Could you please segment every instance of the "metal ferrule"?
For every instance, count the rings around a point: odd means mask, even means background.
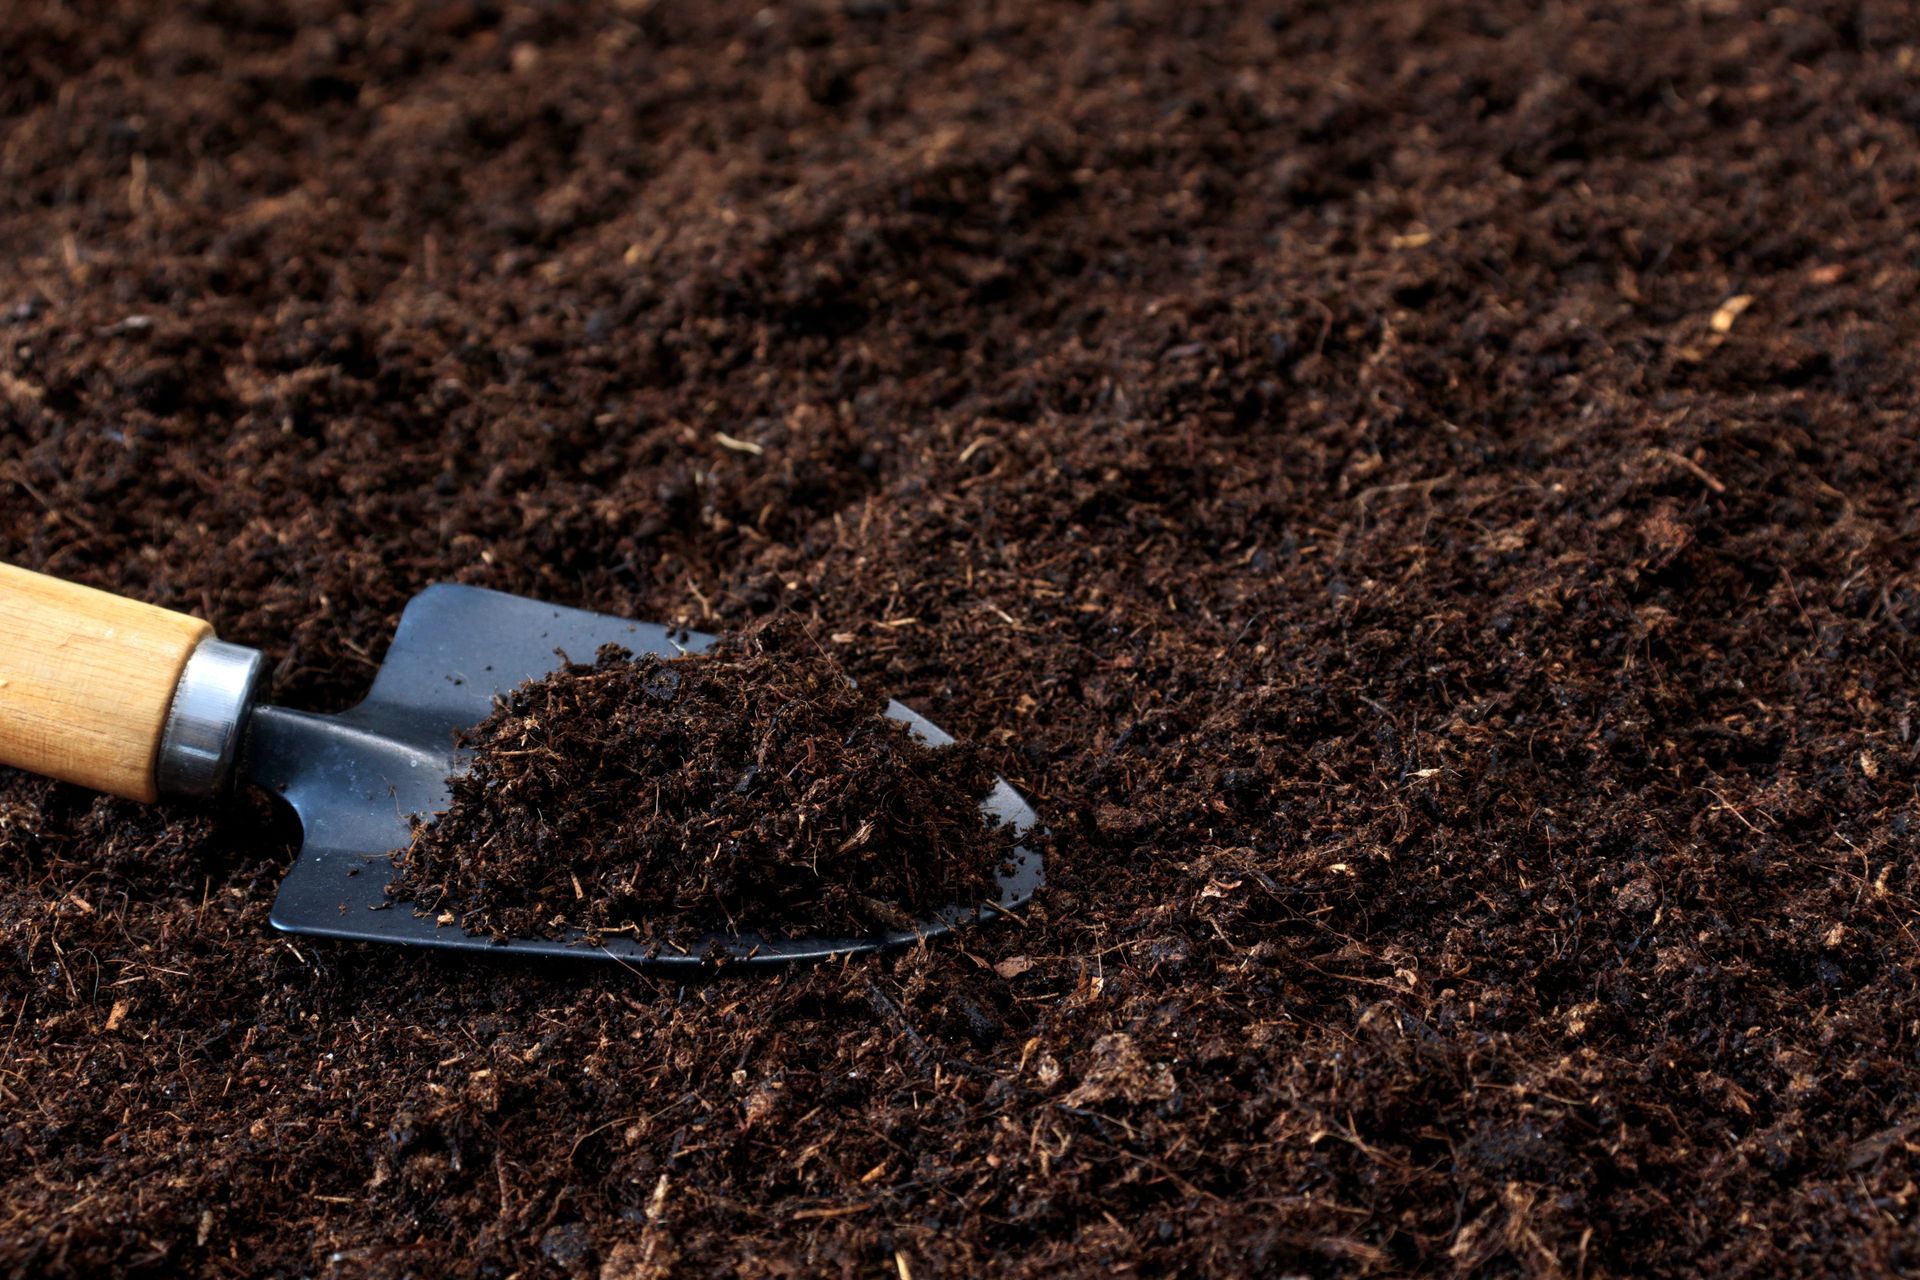
[[[156,781],[159,792],[166,797],[214,797],[227,790],[263,670],[263,656],[259,651],[209,638],[201,642],[189,659],[177,686],[156,764]]]

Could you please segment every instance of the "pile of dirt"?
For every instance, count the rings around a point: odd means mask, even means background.
[[[994,875],[1011,853],[1013,835],[980,807],[996,779],[977,749],[959,743],[931,747],[886,714],[886,697],[851,685],[838,663],[800,627],[775,625],[727,639],[704,653],[668,660],[607,645],[592,664],[573,664],[514,690],[462,742],[472,753],[470,768],[451,780],[451,807],[417,828],[388,894],[454,926],[498,938],[625,934],[643,942],[689,943],[709,934],[854,936],[907,928],[937,909],[995,898]]]
[[[872,687],[979,747],[1049,826],[1048,889],[1012,919],[897,954],[707,983],[277,938],[266,916],[293,846],[268,805],[148,811],[15,774],[0,776],[0,1272],[66,1274],[572,1277],[1392,1273],[1701,1276],[1911,1273],[1920,1168],[1920,853],[1920,198],[1912,5],[1776,0],[974,4],[244,0],[160,6],[65,0],[9,8],[0,83],[0,557],[200,614],[270,656],[276,702],[330,711],[362,697],[406,599],[442,578],[715,633],[797,618]]]

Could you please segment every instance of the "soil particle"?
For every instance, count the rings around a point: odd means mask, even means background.
[[[588,1268],[594,1252],[593,1240],[590,1230],[582,1223],[574,1222],[551,1227],[540,1237],[539,1250],[541,1256],[568,1275],[583,1276],[589,1274]]]
[[[1089,1051],[1087,1064],[1077,1085],[1063,1097],[1063,1105],[1082,1107],[1117,1099],[1130,1103],[1163,1102],[1173,1097],[1177,1090],[1171,1070],[1164,1064],[1147,1063],[1130,1035],[1115,1033],[1100,1038]]]
[[[975,747],[922,744],[905,724],[885,717],[886,697],[850,684],[842,668],[801,626],[776,623],[724,641],[705,653],[669,660],[606,646],[591,664],[568,663],[555,675],[521,686],[462,741],[472,753],[470,767],[452,781],[450,809],[418,824],[389,895],[466,930],[499,938],[626,933],[641,941],[689,941],[711,933],[856,935],[903,927],[939,908],[994,897],[994,873],[1011,851],[1012,830],[996,827],[980,806],[995,777]]]

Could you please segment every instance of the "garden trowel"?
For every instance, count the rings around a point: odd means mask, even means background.
[[[432,585],[411,600],[365,701],[329,716],[259,703],[263,654],[221,640],[199,619],[0,564],[0,763],[139,801],[221,798],[237,783],[256,784],[289,804],[303,827],[303,844],[279,891],[270,920],[280,930],[329,938],[487,952],[597,958],[644,966],[789,962],[904,944],[1021,907],[1043,881],[1042,858],[1023,842],[1001,873],[993,902],[953,904],[909,928],[854,938],[715,935],[678,950],[616,937],[591,945],[580,936],[499,942],[463,931],[386,894],[395,871],[388,853],[410,844],[412,818],[442,811],[449,801],[448,778],[465,767],[455,736],[490,714],[497,696],[608,644],[669,657],[704,650],[715,638],[460,585]],[[1037,821],[1029,805],[1002,779],[982,807],[1025,837]],[[914,712],[894,702],[886,713],[935,746],[952,738]]]

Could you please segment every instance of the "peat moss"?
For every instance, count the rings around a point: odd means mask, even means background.
[[[1048,889],[1011,920],[926,948],[712,981],[275,937],[267,916],[294,851],[237,810],[147,809],[0,772],[0,1276],[626,1277],[1276,1275],[1646,1276],[1889,1275],[1916,1271],[1920,788],[1920,175],[1912,161],[1914,6],[1624,3],[1284,4],[337,4],[118,5],[11,5],[0,45],[0,558],[200,614],[274,661],[274,702],[324,712],[361,699],[408,595],[451,579],[606,612],[737,631],[774,612],[803,617],[862,685],[937,708],[1046,817]]]
[[[433,821],[419,820],[391,894],[466,930],[505,937],[560,936],[571,928],[678,942],[717,932],[859,934],[907,926],[941,906],[987,899],[1013,837],[980,807],[995,778],[976,748],[961,743],[932,747],[885,713],[885,695],[852,685],[838,663],[798,626],[769,626],[700,654],[670,659],[607,645],[592,664],[574,663],[512,692],[463,742],[473,753],[470,771],[453,779],[451,807]]]

